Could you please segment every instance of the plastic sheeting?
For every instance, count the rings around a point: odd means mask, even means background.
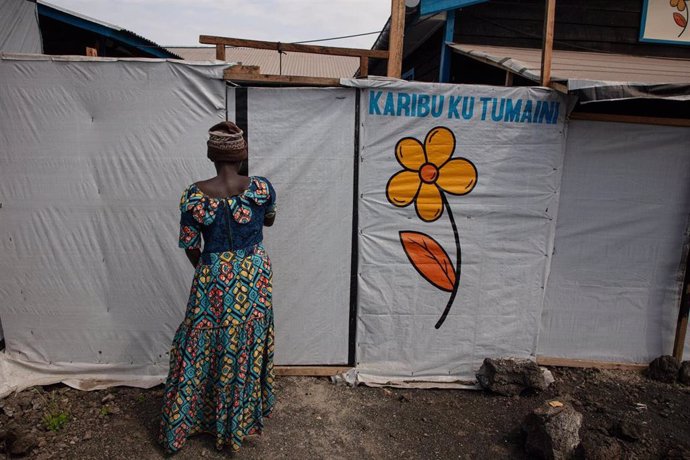
[[[350,89],[289,89],[249,88],[247,96],[248,123],[251,173],[269,177],[277,190],[279,211],[275,226],[268,230],[265,244],[274,267],[274,308],[276,320],[276,364],[346,364],[348,360],[348,339],[350,307],[350,271],[351,267],[355,91]]]
[[[25,0],[0,0],[0,52],[11,53],[32,53],[37,54],[42,53],[42,41],[39,27],[36,2]]]
[[[662,354],[671,354],[682,283],[681,257],[690,219],[690,129],[686,128],[578,121],[571,121],[569,128],[554,254],[545,303],[539,349],[540,355],[592,360],[645,363]]]
[[[355,83],[362,88],[361,158],[359,180],[359,302],[357,355],[359,379],[395,381],[431,380],[442,382],[474,381],[474,373],[486,356],[535,357],[543,298],[555,230],[565,140],[564,125],[568,104],[557,92],[539,88],[494,88],[482,86],[436,85],[373,81],[367,90],[367,81]],[[446,195],[457,224],[462,256],[461,273],[458,291],[447,319],[438,329],[434,328],[451,295],[422,278],[403,249],[399,231],[423,232],[438,242],[455,265],[456,247],[447,209],[439,219],[427,224],[416,215],[414,206],[396,207],[387,200],[386,189],[389,179],[403,168],[396,158],[396,145],[402,138],[412,137],[423,143],[428,132],[438,126],[449,128],[455,135],[454,156],[469,159],[479,172],[475,188],[465,196]],[[539,117],[542,106],[554,110],[549,117]]]
[[[252,174],[269,176],[278,189],[279,219],[266,233],[266,244],[275,267],[277,364],[341,364],[347,361],[354,186],[358,187],[358,252],[357,381],[375,384],[468,386],[483,357],[549,355],[570,358],[642,361],[668,350],[677,313],[680,254],[690,201],[688,129],[575,122],[567,144],[564,120],[571,102],[548,89],[416,84],[387,80],[343,81],[361,89],[359,126],[355,126],[355,89],[248,89],[243,97],[220,81],[222,66],[168,61],[14,56],[0,59],[0,207],[0,314],[7,336],[7,352],[0,355],[0,397],[15,388],[61,381],[86,389],[121,384],[151,386],[164,378],[171,338],[183,315],[192,269],[176,246],[179,194],[187,184],[214,173],[205,156],[206,129],[226,116],[236,119],[246,108]],[[450,128],[456,138],[453,156],[469,159],[478,171],[477,186],[466,196],[446,195],[455,220],[462,250],[461,281],[449,315],[439,329],[434,327],[451,295],[422,279],[401,245],[399,231],[423,232],[443,247],[452,263],[457,256],[447,208],[436,222],[422,222],[413,207],[394,207],[385,196],[389,179],[402,168],[395,155],[396,143],[406,136],[421,141],[436,127]],[[357,182],[353,180],[356,149],[360,158]]]
[[[131,384],[154,384],[160,382],[167,371],[169,347],[175,330],[182,320],[193,270],[177,246],[180,195],[186,185],[215,172],[205,156],[207,128],[225,116],[225,89],[221,78],[223,66],[158,60],[138,60],[45,58],[35,57],[0,58],[0,104],[2,108],[0,147],[0,313],[6,338],[6,353],[0,355],[0,396],[15,387],[73,379],[93,387],[95,380],[126,381]]]

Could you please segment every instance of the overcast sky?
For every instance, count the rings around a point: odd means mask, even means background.
[[[291,42],[377,31],[382,29],[390,13],[390,0],[48,0],[48,2],[84,15],[128,29],[163,46],[198,46],[198,38],[201,34],[274,41]],[[376,38],[376,34],[349,39],[319,43],[325,45],[370,48]]]

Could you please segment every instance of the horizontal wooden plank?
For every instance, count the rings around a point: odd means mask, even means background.
[[[234,65],[226,70],[226,74],[230,74],[234,75],[239,74],[243,74],[260,75],[260,66],[252,65]]]
[[[351,48],[332,47],[275,42],[253,40],[214,36],[202,35],[199,38],[199,42],[203,44],[223,45],[227,46],[242,47],[290,52],[296,52],[317,54],[358,57],[365,56],[371,58],[388,59],[388,51],[384,50],[374,50]]]
[[[330,376],[348,372],[352,367],[346,366],[275,366],[275,374],[283,376]]]
[[[573,112],[569,115],[571,120],[599,121],[602,122],[614,122],[640,124],[656,125],[682,127],[690,127],[690,119],[670,118],[656,117],[623,115],[613,114],[587,113],[583,112]]]
[[[250,83],[277,84],[297,86],[326,86],[331,87],[336,86],[340,86],[340,78],[315,77],[297,76],[275,75],[240,73],[234,73],[229,69],[224,70],[224,79],[239,83]]]
[[[604,361],[584,360],[539,356],[537,358],[537,363],[543,366],[566,367],[586,368],[609,369],[619,370],[642,371],[649,366],[646,364],[626,363],[608,362]]]

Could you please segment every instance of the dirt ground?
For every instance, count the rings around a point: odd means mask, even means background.
[[[690,459],[690,387],[655,382],[633,372],[554,368],[555,383],[544,393],[507,397],[466,390],[409,390],[335,385],[325,378],[278,377],[276,388],[278,403],[261,436],[247,439],[241,451],[231,457],[242,459],[284,458],[297,459],[344,459],[348,458],[389,459],[407,458],[514,459],[527,458],[520,426],[525,415],[545,401],[556,397],[570,401],[585,416],[580,432],[585,444],[606,445],[621,453],[621,458]],[[0,401],[0,438],[7,430],[28,446],[14,445],[15,450],[35,444],[24,456],[39,459],[150,459],[166,458],[155,441],[162,391],[160,387],[148,390],[121,387],[103,391],[84,392],[58,385],[50,387],[29,389]],[[216,451],[211,437],[201,435],[193,438],[172,459],[229,458],[230,450]]]

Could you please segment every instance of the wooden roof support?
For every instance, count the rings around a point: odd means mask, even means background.
[[[403,54],[404,33],[405,21],[405,4],[404,0],[391,0],[391,23],[389,35],[389,55],[387,71],[387,76],[394,78],[401,78]]]
[[[216,45],[216,59],[221,61],[225,61],[226,56],[225,55],[225,45],[217,44]]]
[[[215,36],[201,35],[199,39],[200,43],[205,44],[252,48],[257,49],[264,49],[277,51],[306,53],[330,55],[357,57],[365,56],[371,58],[388,59],[388,51],[384,50],[372,50],[352,48],[345,48],[298,44],[252,40]]]
[[[545,0],[546,4],[542,49],[541,70],[541,86],[549,86],[551,78],[551,70],[554,32],[555,16],[556,0]]]

